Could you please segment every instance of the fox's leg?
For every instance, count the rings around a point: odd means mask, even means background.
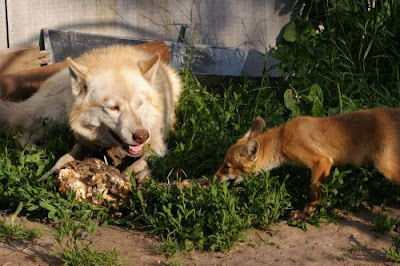
[[[318,158],[318,160],[313,162],[305,163],[310,168],[312,172],[312,176],[309,194],[308,197],[308,201],[303,211],[293,211],[290,213],[289,220],[303,221],[312,216],[314,213],[317,207],[321,202],[321,195],[322,189],[321,184],[329,175],[333,162],[332,158],[327,156],[326,157],[319,155],[314,158]]]
[[[396,183],[396,184],[400,185],[400,165],[398,164],[399,158],[395,152],[389,148],[386,148],[383,153],[375,154],[371,155],[374,162],[375,166],[381,174],[382,174],[389,180]],[[399,232],[400,232],[400,222],[398,222],[394,231]]]
[[[58,160],[54,166],[40,178],[37,180],[38,182],[43,181],[50,175],[58,171],[66,164],[72,161],[77,160],[82,160],[89,151],[88,147],[83,145],[82,144],[78,142],[74,146],[72,150],[68,153],[64,155],[59,159]]]
[[[400,185],[400,166],[398,161],[399,157],[400,156],[396,156],[395,152],[390,150],[390,148],[387,148],[383,153],[377,154],[373,154],[373,159],[375,166],[381,174],[383,174],[387,179]]]

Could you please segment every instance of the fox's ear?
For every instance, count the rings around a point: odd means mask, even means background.
[[[266,125],[265,121],[259,116],[258,116],[253,119],[253,123],[252,124],[250,137],[254,137],[260,133],[263,133],[265,129]]]
[[[139,60],[138,65],[145,79],[147,79],[152,84],[156,76],[160,62],[161,57],[159,53],[156,53],[154,56],[149,59],[140,61]]]
[[[86,66],[80,65],[75,62],[69,57],[67,57],[66,61],[68,65],[71,79],[72,91],[75,96],[86,92],[87,86],[88,70]]]
[[[266,125],[265,121],[259,116],[258,116],[253,119],[252,125],[250,129],[244,136],[244,138],[253,138],[259,134],[264,132]]]
[[[242,157],[246,157],[250,159],[250,160],[254,160],[257,156],[260,149],[260,142],[255,138],[250,138],[247,143],[243,146],[242,147],[239,152]]]

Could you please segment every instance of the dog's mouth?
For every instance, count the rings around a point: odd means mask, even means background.
[[[113,138],[121,145],[123,149],[128,155],[133,157],[137,157],[143,154],[143,150],[142,149],[144,144],[132,145],[126,143],[114,132],[110,130],[109,131],[110,133]]]

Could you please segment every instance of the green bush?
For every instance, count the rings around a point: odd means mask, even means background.
[[[313,0],[307,1],[301,14],[297,19],[289,23],[284,30],[283,43],[278,46],[273,56],[281,61],[280,68],[289,86],[304,96],[314,83],[321,87],[328,102],[328,107],[338,107],[339,103],[338,89],[347,97],[355,101],[357,108],[371,107],[379,105],[398,106],[398,99],[400,95],[400,78],[399,74],[400,56],[400,43],[397,38],[400,34],[400,3],[396,0],[369,1],[363,0],[351,1],[347,0]]]

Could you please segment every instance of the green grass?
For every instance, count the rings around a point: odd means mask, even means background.
[[[120,257],[120,253],[114,246],[111,250],[103,251],[98,251],[92,244],[93,239],[94,239],[97,226],[92,219],[93,212],[89,211],[85,211],[79,215],[75,213],[74,208],[77,203],[73,200],[71,200],[72,204],[68,209],[60,210],[60,215],[57,224],[54,229],[54,236],[57,242],[60,246],[62,250],[61,254],[61,258],[65,265],[122,265],[125,258]]]
[[[385,207],[385,203],[383,203],[380,208],[380,209],[377,213],[373,213],[372,210],[373,224],[371,230],[382,233],[386,233],[386,232],[394,230],[396,227],[397,222],[398,223],[397,218],[396,220],[392,219],[390,215],[388,214],[387,213]]]
[[[42,236],[42,230],[38,227],[32,228],[34,229],[28,228],[25,224],[19,223],[9,224],[4,220],[0,220],[0,240],[7,242],[15,241],[20,240],[20,241],[25,240],[32,241]]]
[[[392,244],[390,248],[388,249],[383,249],[383,252],[389,260],[397,263],[400,262],[400,236],[398,235],[396,236],[391,238],[392,240]]]
[[[178,122],[168,138],[169,154],[162,158],[150,158],[153,179],[138,190],[134,182],[130,201],[122,210],[122,218],[112,218],[113,209],[76,202],[71,192],[65,197],[60,196],[53,182],[36,183],[36,179],[52,166],[58,158],[72,147],[73,137],[66,130],[50,133],[43,147],[32,150],[20,150],[15,147],[14,140],[7,130],[0,130],[0,209],[16,209],[20,202],[24,203],[22,213],[29,216],[45,217],[57,223],[55,236],[63,250],[63,259],[76,259],[98,257],[90,242],[81,241],[76,237],[94,226],[85,222],[93,220],[103,225],[110,223],[127,225],[149,231],[161,236],[164,244],[160,249],[167,256],[179,250],[199,249],[216,251],[229,249],[237,242],[245,239],[246,231],[255,228],[265,228],[285,217],[291,209],[301,209],[306,201],[310,179],[310,170],[291,167],[285,167],[247,177],[240,186],[232,187],[214,182],[213,175],[219,166],[228,147],[246,132],[255,116],[260,115],[265,119],[268,127],[278,125],[296,116],[305,114],[319,116],[336,114],[362,108],[381,106],[399,106],[400,87],[399,68],[400,5],[395,1],[382,1],[371,11],[365,5],[366,1],[309,1],[300,17],[290,23],[284,31],[284,42],[278,46],[274,54],[281,62],[280,68],[285,76],[278,80],[252,80],[244,78],[239,84],[232,84],[217,92],[200,84],[187,69],[183,71],[184,92],[177,110]],[[369,165],[362,168],[335,168],[324,185],[323,200],[317,212],[308,222],[316,226],[323,221],[334,221],[338,219],[335,209],[353,209],[359,207],[363,202],[372,200],[380,202],[395,200],[400,188],[386,180]],[[169,189],[159,186],[159,182],[171,181],[206,176],[211,182],[207,188],[201,189],[196,185],[182,190],[176,187]],[[385,230],[392,227],[384,216],[376,220],[376,226]],[[326,29],[317,34],[314,28],[321,22]],[[306,231],[307,223],[295,224]],[[394,257],[398,249],[396,245],[390,252]],[[83,257],[79,252],[88,252]]]
[[[108,251],[99,251],[95,250],[92,246],[87,245],[82,248],[76,249],[68,249],[70,250],[63,249],[62,256],[62,260],[65,265],[88,265],[92,266],[103,265],[123,265],[123,261],[121,260],[119,251],[115,248]]]

